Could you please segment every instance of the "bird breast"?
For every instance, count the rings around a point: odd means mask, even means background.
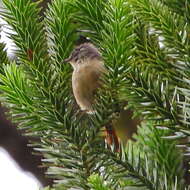
[[[81,109],[82,110],[86,110],[91,111],[93,110],[92,107],[94,96],[95,91],[99,86],[99,79],[102,73],[105,69],[103,65],[104,64],[99,61],[95,61],[97,62],[86,63],[82,63],[81,65],[74,69],[72,77],[72,82],[73,92],[77,103]]]

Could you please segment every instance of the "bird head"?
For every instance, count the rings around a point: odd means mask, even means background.
[[[100,61],[101,57],[101,56],[98,50],[93,44],[89,43],[86,43],[82,44],[78,46],[72,51],[70,56],[68,58],[63,61],[65,62],[69,62],[74,68],[78,66],[79,65],[94,59],[99,59]]]

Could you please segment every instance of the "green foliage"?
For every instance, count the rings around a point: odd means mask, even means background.
[[[18,48],[17,53],[20,59],[24,61],[33,60],[43,58],[47,58],[47,51],[45,37],[43,34],[44,33],[43,24],[39,22],[39,18],[38,16],[39,10],[37,7],[37,3],[31,3],[31,2],[27,0],[19,1],[13,0],[15,1],[3,0],[3,2],[7,9],[1,12],[1,14],[7,23],[11,26],[16,33],[17,34],[12,34],[11,37],[14,41],[16,45]],[[37,61],[34,62],[37,64]]]
[[[172,10],[170,11],[174,11],[182,16],[184,16],[185,17],[187,22],[189,23],[190,19],[189,21],[189,1],[187,0],[180,0],[182,1],[174,0],[160,0]]]
[[[0,45],[0,71],[2,74],[3,70],[2,66],[3,68],[3,64],[8,64],[9,62],[7,55],[6,49],[5,48],[5,44],[1,42]],[[1,31],[1,24],[0,26],[0,33]],[[1,35],[0,38],[1,40]]]
[[[182,167],[182,156],[181,151],[178,147],[177,149],[177,144],[178,142],[171,139],[167,139],[167,135],[170,135],[171,132],[167,129],[163,127],[157,128],[155,127],[153,123],[148,123],[138,129],[137,141],[135,145],[136,146],[140,148],[142,153],[146,153],[144,154],[148,157],[146,158],[152,158],[155,162],[159,170],[158,172],[160,176],[164,176],[165,174],[168,181],[172,181],[172,179],[174,183],[176,178],[178,182],[177,186],[179,190],[180,189],[184,186],[183,175],[184,175]],[[151,168],[154,167],[153,165]]]
[[[96,42],[102,36],[99,36],[100,33],[104,25],[104,21],[106,18],[105,12],[104,12],[107,1],[108,0],[76,0],[74,4],[73,5],[76,9],[77,10],[76,21],[79,25],[80,28],[77,30],[86,33]]]
[[[5,50],[5,44],[1,43],[0,44],[0,58],[1,56],[0,63],[0,73],[1,73],[5,72],[3,70],[3,64],[8,64],[9,62],[6,51]]]
[[[133,3],[136,11],[140,18],[147,22],[150,22],[151,26],[156,29],[155,33],[157,33],[164,38],[163,42],[166,47],[166,53],[181,60],[185,60],[185,55],[188,55],[189,49],[188,42],[189,44],[188,36],[186,32],[185,32],[187,29],[187,25],[185,21],[178,15],[172,12],[160,2],[155,0],[151,1],[147,0],[143,0],[135,1],[132,0]]]
[[[100,42],[101,44],[102,54],[105,60],[105,64],[109,71],[106,82],[109,86],[109,91],[113,90],[112,94],[113,93],[115,97],[119,96],[122,85],[125,85],[125,79],[130,66],[130,62],[133,54],[134,54],[134,45],[135,38],[134,31],[135,27],[133,23],[133,18],[131,12],[131,10],[125,0],[121,0],[119,1],[112,1],[108,2],[105,8],[105,13],[107,18],[104,22],[104,27],[101,33],[101,38],[104,39]]]
[[[56,63],[56,67],[64,67],[61,69],[68,69],[68,66],[64,66],[64,64],[60,64],[63,60],[63,59],[68,57],[70,52],[73,47],[73,43],[76,39],[76,24],[74,24],[74,20],[73,16],[75,11],[71,5],[66,1],[62,1],[56,0],[52,2],[51,6],[49,6],[49,10],[46,13],[45,23],[47,27],[46,28],[48,38],[50,58],[52,59],[53,63]],[[71,2],[73,1],[68,1]]]
[[[161,75],[166,78],[169,82],[170,80],[170,85],[175,85],[173,86],[179,85],[179,81],[176,79],[179,75],[179,72],[176,71],[176,69],[173,64],[176,61],[167,55],[165,52],[165,47],[163,44],[163,39],[160,35],[156,34],[155,30],[145,23],[144,21],[137,19],[136,22],[137,27],[135,31],[136,35],[136,52],[135,50],[136,55],[133,61],[135,63],[136,67],[138,66],[139,67],[148,69],[148,72],[154,72],[156,76],[157,74]]]
[[[91,188],[94,190],[112,190],[110,188],[106,187],[107,186],[103,184],[104,182],[102,178],[100,177],[102,176],[95,175],[91,175],[89,178],[89,183],[91,184]]]
[[[189,80],[190,76],[189,67],[190,58],[189,31],[189,1],[183,1],[137,0],[54,0],[48,7],[43,21],[39,16],[38,2],[33,2],[26,0],[2,0],[6,8],[0,13],[15,33],[9,35],[17,47],[16,53],[17,61],[9,64],[4,46],[0,44],[0,62],[2,70],[0,77],[1,102],[10,109],[9,117],[21,127],[25,129],[27,135],[40,137],[41,143],[33,143],[34,149],[44,154],[43,164],[49,167],[47,175],[55,180],[55,185],[52,190],[77,189],[93,190],[108,189],[117,190],[121,189],[180,190],[188,189],[183,178],[183,152],[175,147],[179,142],[170,138],[182,139],[189,135],[189,101],[190,97]],[[80,112],[74,100],[71,87],[71,68],[69,64],[64,64],[63,61],[70,53],[81,33],[90,39],[99,48],[108,71],[103,78],[104,86],[98,93],[97,98],[96,113],[92,115]],[[123,147],[121,152],[115,152],[107,146],[102,135],[105,125],[113,119],[117,113],[127,105],[134,110],[134,114],[139,115],[144,121],[143,127],[139,129],[137,136],[137,142],[129,142],[127,147]],[[154,128],[161,125],[165,130]],[[186,139],[186,147],[189,148],[188,139]],[[151,119],[151,123],[146,122]]]
[[[3,63],[8,64],[6,63],[10,63],[9,62],[5,48],[5,44],[1,43],[0,44],[0,56],[1,58],[0,63],[2,68]]]

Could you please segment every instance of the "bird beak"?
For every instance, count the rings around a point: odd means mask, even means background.
[[[64,62],[68,62],[67,63],[71,61],[72,59],[73,58],[69,57],[65,59],[64,58]]]

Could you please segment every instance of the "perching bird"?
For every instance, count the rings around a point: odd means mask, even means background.
[[[100,54],[96,48],[90,43],[85,43],[81,45],[80,45],[74,49],[69,58],[64,61],[66,62],[70,62],[74,70],[72,76],[72,85],[73,91],[76,101],[80,108],[80,109],[89,113],[93,112],[93,104],[94,96],[95,92],[100,85],[100,82],[99,78],[101,77],[102,73],[106,71]]]
[[[93,107],[94,99],[94,95],[98,87],[101,87],[100,80],[101,75],[105,72],[107,72],[105,67],[100,53],[94,45],[90,43],[85,43],[76,47],[72,52],[69,58],[65,59],[64,62],[69,62],[72,66],[74,70],[72,76],[72,83],[73,93],[77,103],[81,110],[85,111],[88,113],[94,113]],[[109,125],[109,130],[107,127],[108,134],[113,133],[118,137],[121,142],[125,144],[127,140],[131,138],[133,133],[137,131],[137,126],[140,120],[132,119],[132,111],[128,110],[121,110],[119,117],[115,120],[111,121],[112,125]],[[114,125],[111,130],[113,132],[110,132],[110,126]],[[108,141],[112,141],[112,139],[109,136]],[[115,137],[112,138],[115,139]]]

